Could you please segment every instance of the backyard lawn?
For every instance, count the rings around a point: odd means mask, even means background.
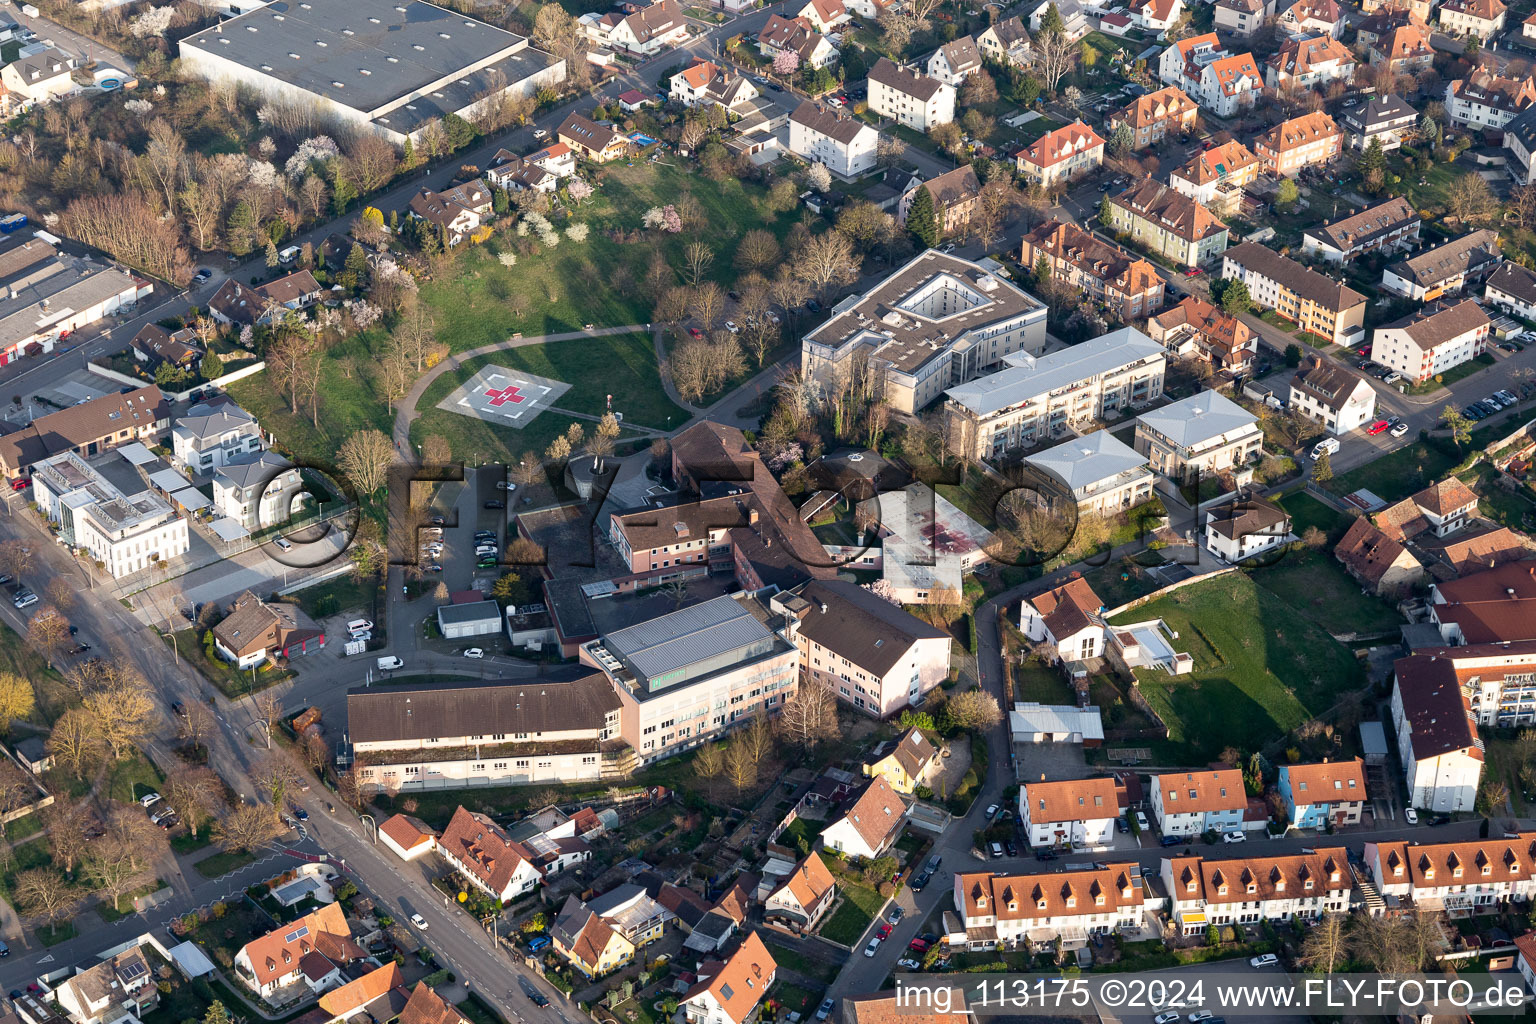
[[[1351,524],[1351,517],[1333,508],[1305,491],[1295,491],[1280,499],[1279,503],[1292,518],[1292,531],[1298,536],[1303,536],[1309,528],[1316,526],[1334,543],[1341,539]]]
[[[845,878],[839,878],[838,889],[844,898],[832,915],[821,927],[819,934],[830,941],[851,947],[858,942],[870,924],[880,912],[885,902],[875,890],[851,882]]]
[[[1169,743],[1156,745],[1162,763],[1202,764],[1213,759],[1228,745],[1255,751],[1331,706],[1344,694],[1364,684],[1363,673],[1350,652],[1312,622],[1297,619],[1288,601],[1259,585],[1246,574],[1236,573],[1190,586],[1110,620],[1115,624],[1160,617],[1178,634],[1177,648],[1192,655],[1196,667],[1190,675],[1175,677],[1154,669],[1136,671],[1142,693],[1169,725]]]
[[[811,957],[801,952],[770,941],[766,943],[766,947],[780,967],[805,977],[827,983],[834,979],[838,971],[838,965],[830,961]]]
[[[1363,487],[1389,503],[1406,498],[1442,478],[1448,470],[1457,464],[1457,459],[1441,450],[1419,441],[1333,478],[1325,485],[1335,494],[1346,495]]]
[[[1063,704],[1070,705],[1076,703],[1073,691],[1059,671],[1035,661],[1031,660],[1013,667],[1014,688],[1014,700],[1055,705]]]
[[[786,1013],[799,1013],[802,1019],[808,1018],[818,1005],[818,997],[805,989],[785,981],[777,981],[768,992],[768,997],[778,1003]]]
[[[1487,771],[1484,783],[1495,781],[1504,783],[1508,788],[1511,806],[1516,815],[1524,816],[1527,812],[1526,791],[1519,774],[1524,763],[1522,754],[1530,745],[1521,743],[1515,737],[1517,731],[1509,729],[1491,729],[1482,731],[1486,751]]]
[[[1274,564],[1262,565],[1251,570],[1252,577],[1261,586],[1279,597],[1291,608],[1306,616],[1330,633],[1369,633],[1392,629],[1402,622],[1402,618],[1391,605],[1381,599],[1362,595],[1360,586],[1332,555],[1330,547],[1318,550],[1303,549],[1286,551]]]

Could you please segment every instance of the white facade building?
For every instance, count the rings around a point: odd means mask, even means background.
[[[926,133],[938,125],[953,122],[955,114],[956,90],[951,85],[897,65],[882,56],[871,69],[868,78],[868,104],[871,111],[890,118],[914,130]]]
[[[789,150],[806,159],[822,163],[834,174],[844,178],[859,177],[875,167],[880,134],[876,129],[862,121],[832,113],[811,100],[804,100],[789,118]]]
[[[1414,383],[1422,383],[1483,353],[1486,349],[1492,321],[1476,302],[1469,298],[1449,307],[1430,307],[1403,319],[1376,328],[1373,335],[1372,359],[1398,372]]]
[[[1232,769],[1196,772],[1182,772],[1152,776],[1150,797],[1155,820],[1163,835],[1198,835],[1206,831],[1222,833],[1240,828],[1248,804],[1241,772]]]
[[[950,946],[974,949],[1016,948],[1024,941],[1043,944],[1060,939],[1068,946],[1082,946],[1090,936],[1110,934],[1120,930],[1139,932],[1144,927],[1147,902],[1140,866],[1134,863],[1110,863],[1101,867],[1032,874],[954,873],[954,901],[961,929],[947,936]]]
[[[1019,788],[1019,817],[1030,845],[1037,848],[1065,847],[1098,849],[1108,847],[1113,840],[1116,820],[1119,814],[1115,781],[1110,777],[1092,779],[1026,783]]]
[[[226,462],[213,473],[213,502],[218,514],[230,518],[249,531],[254,532],[287,522],[291,517],[295,501],[304,493],[300,472],[290,461],[274,452],[264,451],[240,461]]]
[[[1212,859],[1195,856],[1182,856],[1162,859],[1160,876],[1170,901],[1169,920],[1185,935],[1204,935],[1208,926],[1297,921],[1314,922],[1326,913],[1344,913],[1350,908],[1353,880],[1345,847],[1320,847],[1301,854]]]
[[[1365,843],[1364,862],[1380,894],[1410,901],[1416,910],[1485,913],[1501,902],[1528,903],[1536,893],[1536,832],[1519,832],[1502,838],[1425,844],[1390,841]]]
[[[89,461],[72,452],[65,452],[33,465],[33,499],[46,519],[59,525],[59,537],[65,544],[84,551],[116,579],[165,563],[188,552],[190,542],[186,520],[148,486],[135,466],[114,451]]]
[[[1484,747],[1476,732],[1474,715],[1452,659],[1418,655],[1399,660],[1395,665],[1391,705],[1394,726],[1411,806],[1437,812],[1454,812],[1473,809],[1485,759]]]
[[[240,461],[262,450],[264,446],[260,427],[253,416],[237,405],[228,403],[218,406],[197,405],[176,420],[171,432],[174,460],[192,474],[206,474],[232,462]]]

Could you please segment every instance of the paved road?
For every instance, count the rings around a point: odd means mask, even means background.
[[[51,40],[53,45],[73,57],[82,64],[93,60],[131,72],[135,64],[118,51],[45,17],[24,14],[18,3],[7,8],[6,15],[37,34],[38,40]]]

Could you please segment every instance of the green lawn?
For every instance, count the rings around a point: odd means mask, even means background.
[[[108,796],[113,800],[124,803],[132,803],[147,793],[157,791],[164,776],[159,771],[142,753],[134,749],[129,756],[109,766]]]
[[[1512,529],[1523,530],[1527,528],[1526,520],[1529,516],[1536,515],[1536,506],[1530,499],[1530,489],[1526,485],[1515,491],[1508,491],[1496,483],[1500,476],[1489,463],[1481,463],[1459,476],[1479,495],[1479,510],[1491,520]]]
[[[1018,701],[1035,702],[1055,705],[1076,703],[1073,692],[1060,671],[1034,661],[1028,661],[1013,667],[1014,689],[1014,699]]]
[[[843,901],[819,929],[819,934],[827,939],[850,947],[859,940],[869,925],[880,911],[885,901],[876,891],[840,877],[837,887],[844,897]]]
[[[343,612],[357,611],[371,614],[374,607],[374,599],[377,588],[376,580],[359,580],[353,573],[295,592],[294,597],[306,613],[315,618],[323,618]]]
[[[103,896],[94,908],[101,920],[109,924],[134,913],[134,898],[145,896],[158,891],[167,884],[162,880],[154,879],[143,884],[122,896],[116,908],[108,897]]]
[[[1262,565],[1250,571],[1256,582],[1282,599],[1288,607],[1304,615],[1330,633],[1370,633],[1393,629],[1403,620],[1393,607],[1381,599],[1361,594],[1360,586],[1331,554],[1331,549],[1325,548],[1320,550],[1302,549],[1288,551],[1272,564]]]
[[[803,1019],[809,1017],[810,1013],[815,1010],[818,1002],[818,996],[796,985],[779,980],[768,991],[769,998],[779,1003],[786,1013],[799,1013]]]
[[[1406,498],[1441,478],[1457,463],[1457,459],[1420,441],[1332,478],[1326,485],[1330,491],[1343,496],[1363,487],[1389,503]]]
[[[779,966],[808,978],[830,983],[838,974],[838,965],[831,961],[810,957],[803,953],[772,942],[767,942],[766,946]]]
[[[1520,778],[1520,770],[1524,763],[1521,752],[1525,745],[1517,743],[1515,730],[1503,729],[1491,729],[1482,731],[1488,767],[1484,784],[1491,780],[1504,783],[1508,787],[1511,804],[1516,815],[1526,815],[1528,804]]]
[[[1300,537],[1310,528],[1315,526],[1326,534],[1331,542],[1336,542],[1342,538],[1352,521],[1351,517],[1335,509],[1304,491],[1295,491],[1280,499],[1279,504],[1291,515],[1293,532]]]
[[[206,878],[218,878],[256,861],[256,856],[248,851],[228,851],[214,854],[194,863],[194,868]]]
[[[1175,646],[1194,657],[1194,672],[1177,678],[1156,670],[1137,670],[1137,678],[1148,701],[1169,724],[1169,743],[1156,745],[1162,758],[1171,763],[1197,764],[1212,760],[1228,745],[1255,751],[1332,705],[1340,697],[1364,684],[1363,673],[1349,651],[1311,622],[1297,619],[1289,602],[1239,572],[1190,586],[1110,620],[1117,624],[1160,617],[1180,636]]]
[[[475,994],[470,993],[466,999],[456,1005],[466,1019],[475,1024],[503,1024],[502,1018]]]
[[[75,924],[70,921],[63,921],[51,926],[41,926],[35,929],[35,935],[44,946],[50,946],[73,938],[78,934]]]

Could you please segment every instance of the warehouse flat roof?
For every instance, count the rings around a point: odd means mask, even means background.
[[[770,639],[773,635],[743,602],[726,595],[618,631],[603,637],[604,646],[626,660],[648,679],[653,680],[702,661]]]

